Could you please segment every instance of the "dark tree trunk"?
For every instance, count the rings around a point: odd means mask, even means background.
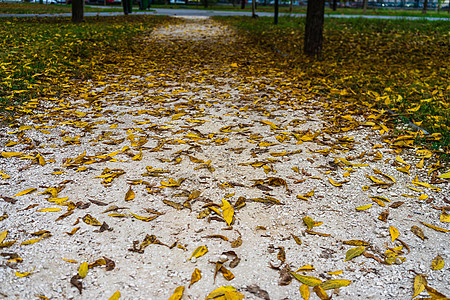
[[[131,13],[132,11],[132,0],[122,0],[122,4],[125,16],[126,15],[127,15]]]
[[[208,8],[208,0],[203,0],[204,8]]]
[[[366,13],[367,11],[368,4],[368,0],[364,0],[363,3],[363,12]]]
[[[305,30],[304,53],[310,56],[320,56],[322,50],[323,36],[324,12],[325,0],[308,0],[307,11]]]
[[[337,0],[333,0],[332,8],[334,12],[335,11],[337,10]]]
[[[422,14],[426,14],[427,12],[428,0],[424,0],[423,9],[422,10]]]
[[[274,7],[274,23],[275,25],[278,24],[279,8],[279,0],[275,0]]]
[[[84,12],[84,0],[73,0],[72,3],[72,22],[75,23],[79,23],[83,22]]]
[[[241,0],[241,9],[245,9],[246,0]]]
[[[256,0],[252,0],[252,18],[256,18],[257,17],[256,12]]]
[[[289,5],[289,12],[292,12],[293,10],[293,0],[290,0]]]

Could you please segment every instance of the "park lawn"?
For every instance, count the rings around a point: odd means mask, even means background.
[[[40,4],[36,3],[0,3],[0,14],[52,14],[67,13],[71,13],[71,5]],[[86,12],[118,12],[123,11],[120,6],[116,7],[104,7],[86,6],[84,10]]]
[[[296,70],[305,85],[316,88],[319,96],[330,97],[349,103],[355,102],[365,107],[389,110],[399,115],[399,120],[413,123],[440,137],[435,140],[431,139],[421,141],[429,144],[433,149],[443,151],[448,160],[450,140],[450,60],[450,23],[445,21],[372,20],[364,19],[348,19],[326,18],[324,32],[324,46],[322,59],[317,60],[311,59],[302,55],[304,28],[304,18],[281,18],[278,26],[273,25],[273,18],[249,18],[236,17],[219,19],[235,27],[259,47],[269,48],[279,53],[280,63],[285,63],[287,68]]]

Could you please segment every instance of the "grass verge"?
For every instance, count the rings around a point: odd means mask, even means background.
[[[324,31],[324,46],[322,58],[317,60],[310,59],[302,54],[304,30],[304,18],[281,18],[278,26],[273,25],[273,18],[260,18],[256,19],[240,17],[219,19],[237,28],[241,34],[247,35],[253,43],[280,53],[280,60],[296,71],[303,80],[320,95],[348,102],[356,102],[372,109],[388,109],[435,134],[419,141],[440,152],[449,160],[450,130],[450,60],[450,23],[445,21],[372,20],[364,19],[326,19]]]

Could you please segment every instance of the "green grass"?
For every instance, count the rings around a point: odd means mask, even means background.
[[[273,25],[273,18],[261,18],[257,19],[238,17],[219,19],[232,25],[259,47],[283,52],[286,56],[280,55],[280,59],[288,68],[296,71],[305,83],[316,88],[319,95],[375,109],[390,109],[404,116],[406,120],[418,123],[428,131],[442,134],[441,140],[425,139],[421,141],[428,143],[431,148],[448,152],[450,143],[450,60],[450,21],[424,21],[351,19],[325,19],[323,56],[318,61],[302,55],[304,28],[304,18],[280,18],[279,26]]]
[[[37,97],[50,97],[56,95],[67,82],[74,79],[87,79],[100,70],[107,64],[113,64],[122,56],[128,55],[133,48],[130,44],[134,36],[147,31],[168,19],[168,17],[158,16],[134,16],[130,18],[123,16],[115,17],[87,17],[83,23],[78,25],[72,24],[69,18],[0,18],[0,64],[1,68],[0,77],[0,111],[12,110],[14,106]]]
[[[71,13],[71,5],[42,4],[34,3],[0,3],[0,14],[50,14],[67,13]],[[124,11],[119,7],[102,7],[86,6],[84,12],[117,12]]]

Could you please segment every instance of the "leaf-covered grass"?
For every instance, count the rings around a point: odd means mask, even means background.
[[[83,24],[75,25],[67,18],[0,19],[0,66],[2,70],[0,77],[0,111],[12,110],[13,106],[42,95],[54,95],[69,81],[75,79],[88,79],[92,74],[101,69],[107,64],[113,64],[118,57],[126,57],[134,50],[130,44],[135,36],[148,30],[167,19],[167,17],[142,17],[136,16],[132,18],[120,17],[104,17],[86,18]]]
[[[0,3],[0,14],[50,14],[67,13],[71,13],[71,5],[40,4],[38,3]],[[86,6],[84,10],[86,12],[117,12],[124,11],[119,7],[104,7]]]
[[[302,54],[304,29],[304,19],[294,18],[281,18],[278,26],[273,25],[273,18],[260,18],[256,19],[235,17],[222,19],[235,26],[256,44],[280,53],[280,59],[290,68],[296,69],[304,82],[309,82],[311,86],[322,86],[321,94],[327,97],[331,96],[344,101],[357,102],[367,107],[379,109],[389,109],[395,113],[402,115],[404,120],[413,122],[431,132],[442,134],[442,139],[430,141],[430,147],[447,152],[450,144],[450,60],[450,22],[441,21],[374,20],[362,19],[326,19],[324,34],[324,47],[322,59],[317,60],[309,59]]]

